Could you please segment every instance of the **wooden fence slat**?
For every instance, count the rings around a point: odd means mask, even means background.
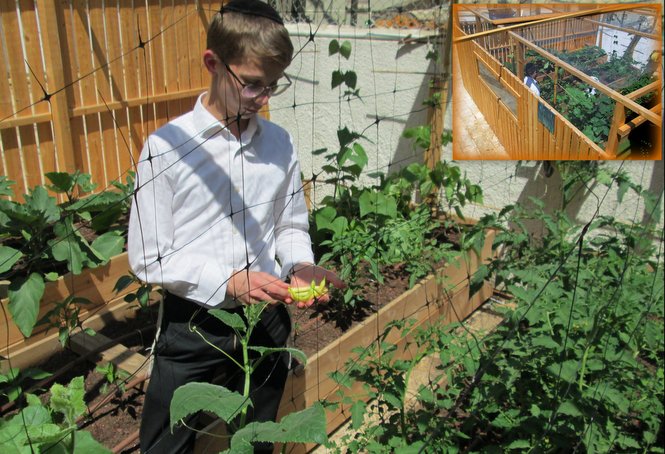
[[[15,185],[11,186],[15,195],[18,196],[27,192],[27,188],[25,182],[23,168],[21,162],[21,153],[18,144],[18,137],[17,133],[18,128],[0,130],[0,136],[2,139],[4,163],[4,169],[9,179],[15,181]]]
[[[29,189],[42,184],[42,173],[41,160],[37,148],[36,128],[32,125],[27,125],[18,128],[21,142],[21,148],[20,152],[24,162],[23,168],[25,173],[24,178]]]
[[[221,2],[185,0],[130,2],[102,0],[0,0],[0,21],[6,44],[0,51],[0,60],[8,77],[0,78],[0,114],[1,144],[0,170],[17,184],[13,187],[17,193],[25,193],[28,187],[45,183],[43,172],[56,170],[72,172],[76,170],[89,173],[100,190],[127,172],[138,155],[146,136],[170,119],[191,109],[198,94],[205,90],[209,79],[200,61],[205,44],[206,27],[210,17],[219,9]],[[30,65],[32,72],[27,70],[26,62]]]

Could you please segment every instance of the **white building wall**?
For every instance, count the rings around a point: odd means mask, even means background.
[[[314,43],[307,43],[310,31],[306,24],[290,25],[295,48],[302,49],[288,70],[294,81],[291,91],[271,100],[271,119],[291,131],[298,149],[304,176],[308,178],[320,172],[324,161],[322,156],[314,156],[311,151],[326,147],[331,152],[338,149],[337,129],[345,126],[356,132],[362,132],[368,140],[362,142],[371,160],[364,173],[364,183],[375,182],[369,175],[375,171],[386,172],[414,161],[422,162],[422,152],[413,152],[411,141],[401,138],[404,128],[427,124],[427,111],[421,106],[429,91],[428,82],[434,66],[426,57],[429,47],[425,44],[403,45],[399,42],[414,30],[372,30],[372,38],[366,31],[350,27],[323,26],[317,31]],[[550,207],[561,206],[561,181],[556,173],[548,178],[544,176],[539,162],[493,161],[456,161],[469,178],[484,189],[484,204],[466,207],[465,215],[476,219],[489,212],[496,212],[508,204],[529,203],[529,197],[544,198]],[[629,192],[622,204],[618,204],[616,191],[607,192],[603,186],[597,185],[572,204],[568,213],[584,223],[595,214],[614,216],[623,221],[643,221],[645,207]],[[607,164],[613,168],[623,167],[635,182],[657,194],[663,194],[663,160],[615,162]],[[340,89],[330,89],[332,71],[339,69],[356,71],[362,100],[340,101]],[[331,39],[349,40],[353,47],[350,60],[328,55],[328,46]],[[445,114],[445,129],[452,129],[452,105]],[[452,145],[443,149],[442,159],[452,161]],[[316,200],[327,194],[325,186],[317,185]],[[661,197],[660,227],[663,227],[663,201]],[[378,127],[374,124],[377,114],[380,119]]]

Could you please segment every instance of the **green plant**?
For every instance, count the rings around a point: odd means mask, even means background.
[[[28,368],[21,371],[17,368],[8,368],[6,373],[0,373],[0,396],[8,402],[13,402],[20,397],[23,391],[24,382],[28,380],[39,380],[50,376],[51,374],[40,369],[36,368]]]
[[[629,190],[642,198],[652,221],[627,224],[608,216],[598,216],[581,226],[563,212],[573,196],[572,192],[563,207],[546,207],[538,200],[530,211],[521,206],[506,206],[498,215],[484,217],[476,228],[481,231],[490,226],[501,230],[494,245],[504,250],[480,275],[495,274],[513,297],[510,306],[497,307],[506,320],[492,335],[471,340],[451,336],[449,329],[435,325],[422,336],[400,326],[402,338],[416,340],[404,347],[418,360],[425,355],[436,355],[442,364],[429,383],[419,389],[415,406],[405,408],[405,384],[414,362],[399,359],[394,338],[384,334],[377,343],[349,361],[347,372],[334,375],[342,386],[354,379],[364,383],[364,397],[372,399],[369,406],[357,400],[358,395],[345,395],[343,402],[351,406],[354,431],[342,441],[344,446],[353,446],[354,451],[381,452],[406,452],[414,444],[419,452],[662,452],[665,351],[663,328],[665,313],[662,258],[662,230],[653,226],[660,217],[659,204],[663,194],[653,194],[633,183],[625,173],[571,163],[560,167],[565,186],[571,190],[580,182],[618,188],[620,201]],[[538,220],[546,230],[537,236],[532,235],[525,222]]]
[[[78,429],[77,421],[87,410],[84,400],[85,391],[82,377],[76,377],[66,386],[55,384],[50,388],[50,396],[48,404],[44,405],[36,395],[26,394],[27,405],[14,415],[0,420],[0,448],[3,453],[42,452],[87,454],[94,453],[107,453],[111,452],[95,441],[90,433]]]
[[[130,274],[121,276],[116,282],[114,288],[114,292],[118,293],[124,290],[134,283],[138,286],[135,292],[131,292],[126,294],[123,299],[128,303],[137,302],[140,309],[148,309],[150,302],[150,297],[153,292],[157,292],[159,294],[163,294],[163,289],[150,283],[146,283],[141,280],[134,274],[130,272]]]
[[[382,283],[384,270],[398,268],[409,274],[410,286],[425,276],[449,253],[452,246],[437,239],[436,232],[442,227],[437,218],[441,208],[446,214],[453,211],[463,218],[461,208],[468,202],[478,202],[483,199],[480,187],[471,183],[458,167],[441,161],[431,169],[422,164],[414,163],[388,176],[378,171],[369,176],[379,181],[374,185],[361,185],[359,180],[368,162],[368,156],[361,142],[366,139],[363,135],[343,127],[337,133],[340,148],[334,151],[323,149],[314,151],[313,155],[323,155],[326,162],[322,167],[323,177],[318,176],[312,180],[333,185],[333,194],[323,198],[319,206],[313,210],[310,233],[322,263],[330,263],[338,270],[339,276],[348,284],[341,301],[343,307],[355,308],[363,299],[361,290],[368,280]],[[412,139],[414,150],[430,148],[431,127],[418,126],[405,130],[404,137]],[[351,46],[334,41],[331,45],[330,54],[340,53],[344,58],[350,58]],[[452,140],[451,133],[443,133],[442,140]]]
[[[58,336],[60,343],[64,348],[67,344],[73,331],[77,328],[89,335],[95,335],[96,333],[93,329],[88,327],[84,328],[80,317],[80,312],[83,306],[91,304],[90,300],[73,295],[69,295],[64,300],[53,303],[53,307],[42,319],[38,320],[36,324],[40,324],[47,323],[54,327],[58,328]]]
[[[209,313],[234,330],[242,351],[242,360],[238,361],[229,357],[243,373],[244,381],[242,393],[233,392],[222,386],[206,383],[190,383],[177,389],[172,399],[170,409],[170,423],[172,427],[188,416],[200,411],[210,411],[228,424],[232,431],[229,453],[253,453],[252,443],[259,442],[303,443],[312,442],[321,444],[327,442],[326,422],[324,410],[320,404],[316,404],[306,409],[286,416],[279,423],[271,422],[247,422],[248,407],[259,403],[252,402],[250,398],[250,379],[254,370],[268,355],[288,352],[304,365],[308,359],[301,351],[290,348],[274,348],[251,346],[249,340],[252,332],[268,304],[263,303],[243,306],[246,322],[240,315],[223,310],[210,310]],[[252,360],[250,352],[258,353],[258,358]],[[193,330],[203,337],[194,325]],[[226,354],[223,350],[219,349],[220,354]]]
[[[452,425],[443,428],[441,420],[454,405],[460,389],[447,389],[446,382],[456,374],[465,371],[469,373],[476,369],[479,352],[478,345],[463,341],[455,331],[456,324],[447,326],[437,323],[433,323],[413,329],[413,320],[397,321],[386,327],[377,340],[365,349],[354,349],[356,356],[348,360],[343,371],[330,374],[339,385],[339,403],[327,403],[331,408],[341,404],[350,406],[351,422],[351,431],[338,442],[327,446],[333,452],[409,453],[414,452],[459,452],[461,433]],[[441,366],[428,370],[428,380],[416,386],[410,382],[424,360]],[[349,394],[355,381],[363,384],[361,393]],[[398,341],[403,341],[405,345],[399,349],[396,345]],[[456,362],[462,364],[451,367]]]
[[[131,184],[131,175],[126,185],[118,185],[120,192],[112,191],[82,199],[75,198],[75,193],[93,189],[89,176],[77,172],[73,174],[51,173],[46,175],[53,184],[48,188],[66,195],[69,201],[60,204],[48,193],[47,187],[37,186],[23,196],[25,203],[21,203],[4,198],[0,199],[0,237],[4,243],[0,247],[0,277],[11,280],[8,291],[10,314],[24,336],[29,337],[36,322],[40,302],[45,289],[45,283],[57,279],[63,267],[75,274],[80,274],[84,268],[95,268],[108,262],[109,258],[121,252],[124,247],[124,231],[112,226],[127,207],[122,208],[128,198],[126,192]],[[0,180],[0,196],[13,197],[12,182],[3,176]],[[91,243],[84,235],[81,229],[81,221],[99,229],[95,238]],[[64,301],[61,307],[68,308],[71,301]],[[69,321],[69,313],[62,316]]]
[[[351,70],[344,71],[340,69],[332,71],[331,88],[335,88],[343,84],[347,87],[342,96],[350,100],[353,97],[360,98],[359,89],[356,88],[357,82],[357,75],[355,71]],[[338,40],[331,40],[329,47],[329,56],[337,54],[348,60],[351,54],[352,47],[350,41],[344,41],[340,44]]]
[[[110,362],[103,365],[99,365],[94,369],[105,376],[106,381],[99,390],[104,394],[108,391],[108,386],[111,385],[115,386],[119,390],[124,393],[126,391],[125,382],[130,376],[129,372],[119,368],[113,363]]]

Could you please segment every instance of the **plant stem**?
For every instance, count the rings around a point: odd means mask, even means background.
[[[580,392],[583,390],[584,380],[585,370],[589,352],[593,348],[592,344],[588,345],[584,352],[581,366],[580,375],[578,383],[578,388]]]
[[[249,359],[249,352],[248,345],[249,333],[246,338],[242,339],[241,342],[243,357],[243,362],[244,366],[242,368],[245,374],[244,381],[243,396],[245,399],[249,399],[250,392],[251,378],[252,368]],[[239,428],[243,428],[245,426],[247,417],[248,406],[244,406],[241,412],[241,417],[240,419]]]

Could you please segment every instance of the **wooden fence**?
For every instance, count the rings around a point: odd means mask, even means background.
[[[128,2],[120,0],[0,0],[0,36],[4,45],[0,49],[0,66],[4,69],[0,81],[0,173],[15,181],[14,192],[19,195],[38,184],[44,184],[43,175],[47,171],[89,172],[101,190],[130,171],[147,135],[172,118],[190,110],[197,95],[206,89],[209,78],[200,60],[205,44],[205,33],[210,18],[220,8],[222,1],[186,0]]]
[[[471,40],[455,44],[453,51],[459,62],[464,86],[474,101],[499,140],[512,159],[565,160],[578,160],[612,159],[601,148],[588,138],[546,102],[529,90],[526,85],[478,43]],[[456,33],[463,34],[462,30],[456,25]]]
[[[587,46],[595,45],[599,26],[597,22],[570,18],[561,20],[534,25],[529,28],[526,38],[533,43],[541,47],[560,52],[575,50]],[[503,65],[514,63],[513,58],[515,53],[508,32],[498,32],[478,38],[477,42],[491,55]],[[464,11],[475,15],[475,21],[465,21],[458,24],[464,34],[473,34],[497,28],[497,23],[504,22],[500,20],[492,20],[479,13],[478,9],[470,8]]]

